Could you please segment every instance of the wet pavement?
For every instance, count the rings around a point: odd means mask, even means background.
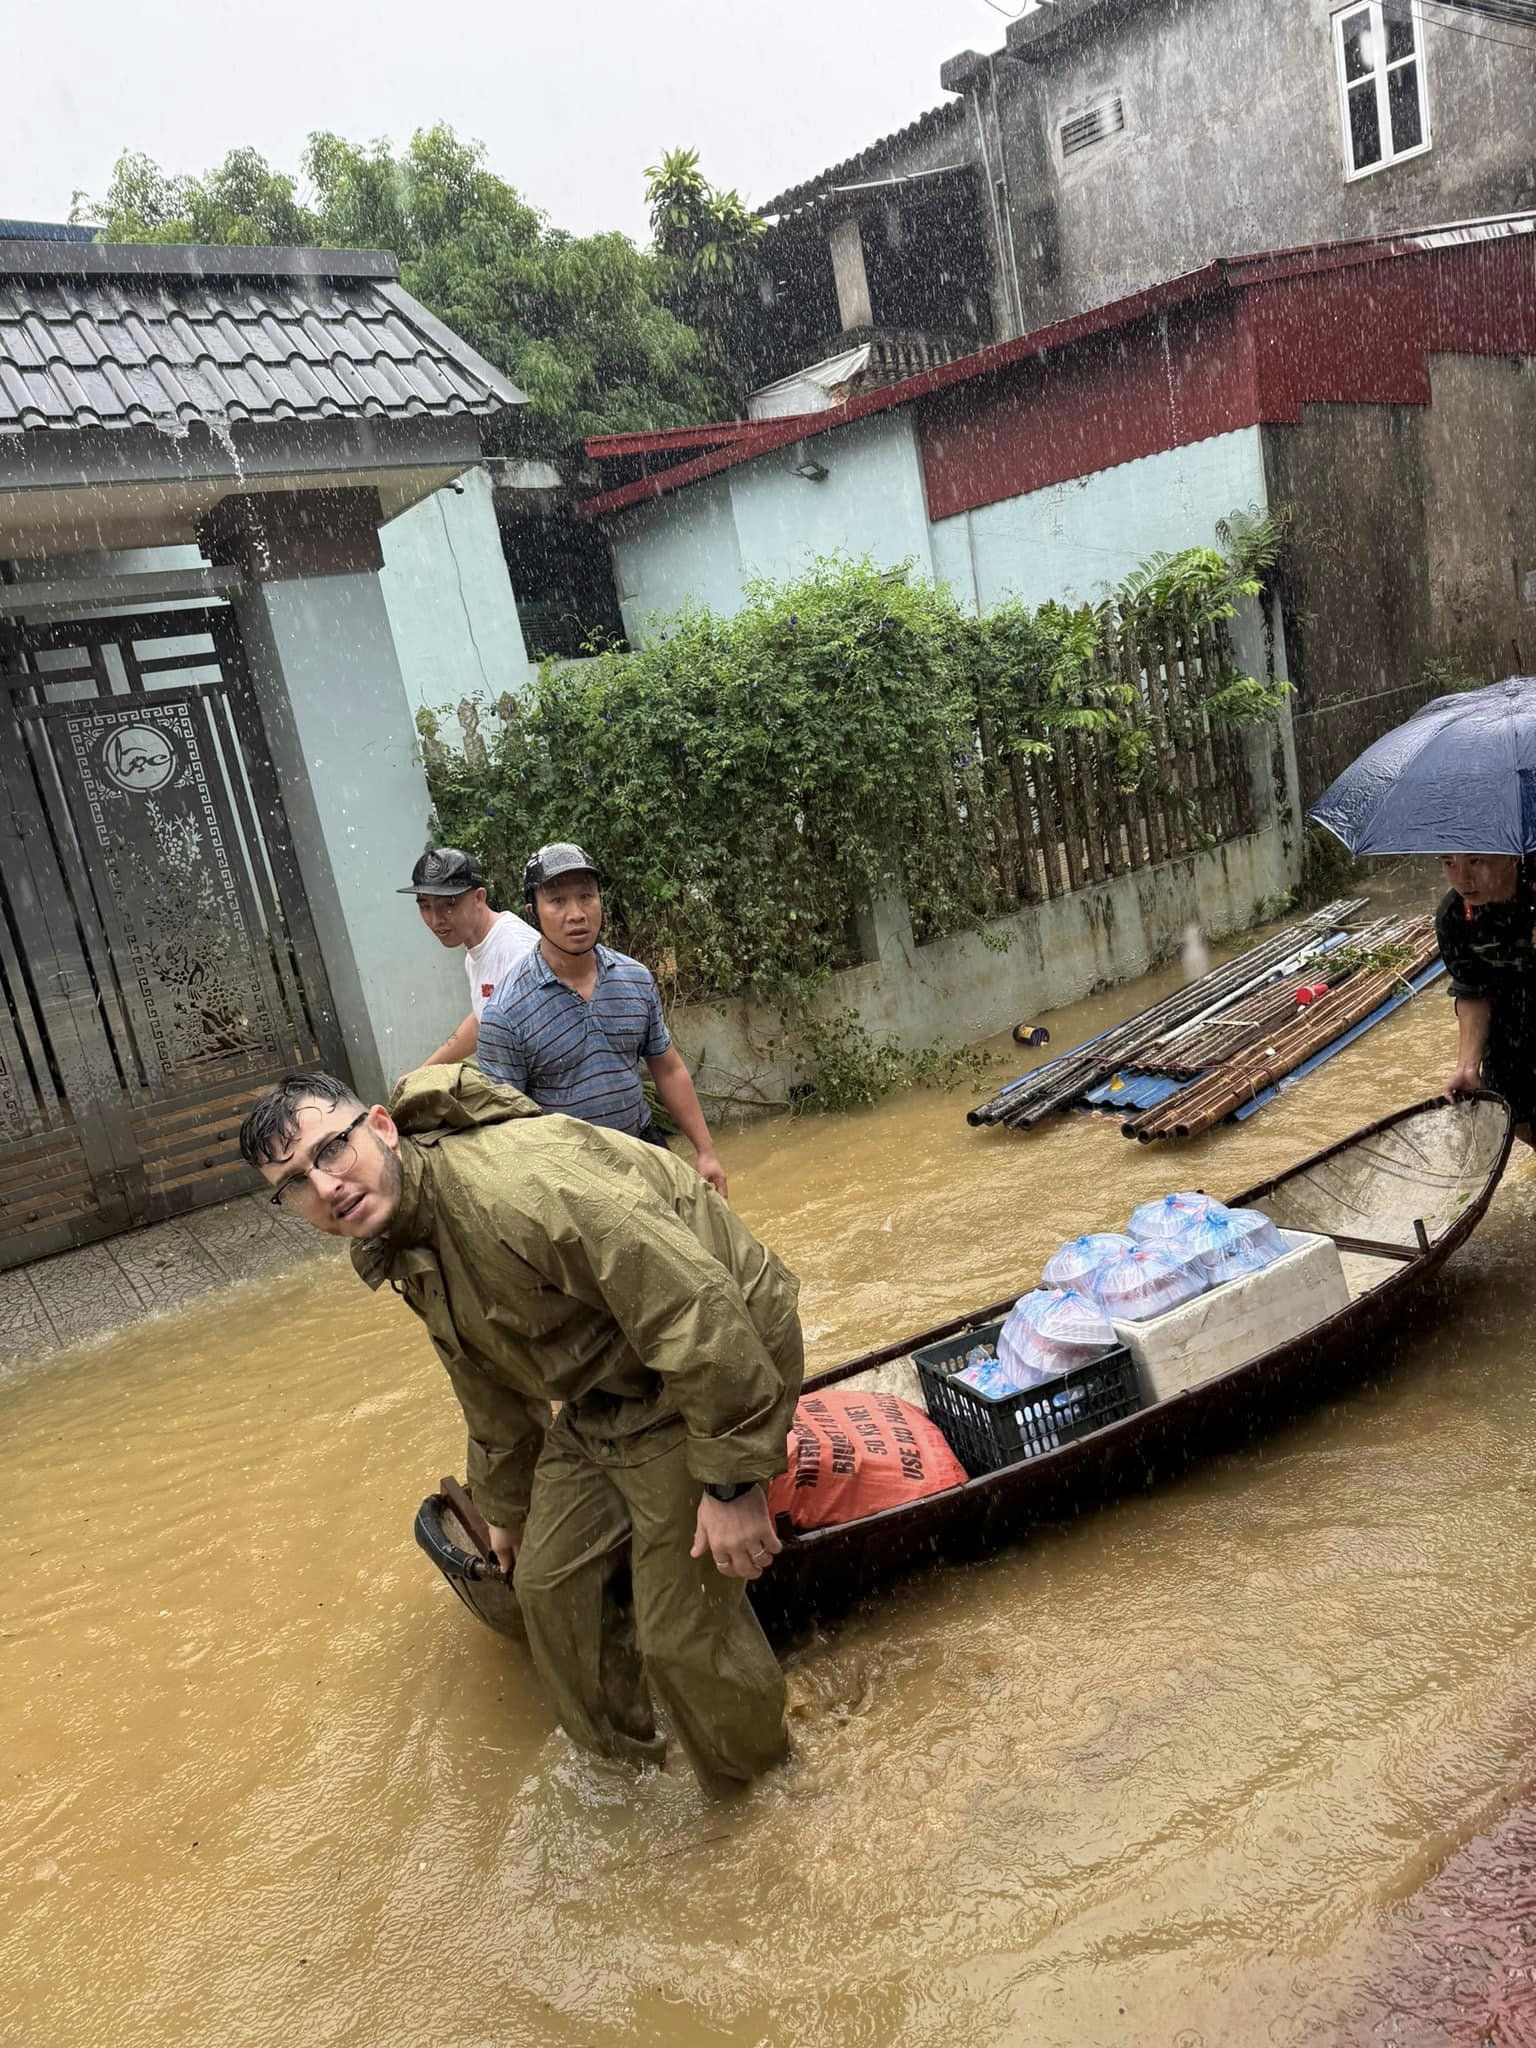
[[[0,1275],[0,1370],[100,1339],[117,1330],[185,1306],[235,1283],[269,1277],[307,1259],[340,1257],[339,1248],[301,1223],[279,1215],[264,1196],[254,1195],[61,1254]]]

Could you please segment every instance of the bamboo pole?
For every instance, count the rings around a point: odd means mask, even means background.
[[[1202,1081],[1121,1126],[1124,1136],[1144,1142],[1167,1137],[1193,1137],[1212,1127],[1334,1041],[1432,963],[1438,950],[1432,918],[1411,920],[1411,957],[1401,968],[1354,974],[1276,1033],[1261,1052],[1250,1051],[1230,1059]]]
[[[1004,1124],[1014,1128],[1031,1128],[1053,1110],[1069,1103],[1121,1063],[1129,1063],[1137,1050],[1201,1013],[1243,993],[1259,977],[1305,949],[1309,940],[1320,939],[1364,907],[1363,899],[1343,899],[1326,906],[1277,935],[1250,948],[1086,1044],[1013,1083],[967,1114],[971,1125]]]
[[[983,781],[989,804],[989,824],[994,835],[998,871],[1005,908],[1012,911],[1020,901],[1016,846],[1016,826],[1009,816],[1010,806],[1005,800],[1005,780],[1003,768],[995,754],[990,723],[984,711],[978,711],[978,726],[983,762]]]
[[[1144,675],[1160,780],[1167,857],[1171,858],[1186,850],[1189,842],[1187,817],[1179,800],[1182,792],[1178,750],[1169,722],[1168,707],[1161,666],[1162,656],[1149,633],[1138,633],[1136,651]]]
[[[1069,729],[1061,729],[1053,746],[1051,760],[1062,831],[1062,841],[1070,890],[1075,891],[1083,887],[1088,877],[1083,858],[1083,836],[1074,774],[1073,735]]]
[[[1045,866],[1035,814],[1034,796],[1026,763],[1016,755],[1009,755],[1007,766],[1025,881],[1023,900],[1034,903],[1053,893]]]
[[[1090,877],[1095,884],[1107,880],[1105,807],[1098,777],[1097,743],[1094,735],[1079,732],[1074,735],[1074,750],[1077,760],[1085,823],[1085,849]]]
[[[1066,834],[1058,803],[1058,762],[1054,751],[1033,757],[1029,768],[1039,800],[1045,862],[1052,897],[1069,892],[1076,886],[1067,862]]]
[[[1136,792],[1134,816],[1139,817],[1132,865],[1155,864],[1168,857],[1167,823],[1160,798],[1149,792],[1145,772]],[[1118,668],[1122,682],[1134,691],[1140,707],[1140,721],[1152,740],[1152,772],[1160,775],[1157,739],[1148,704],[1142,692],[1140,666],[1123,631],[1118,631],[1116,637]]]

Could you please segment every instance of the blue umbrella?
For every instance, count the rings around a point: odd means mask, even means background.
[[[1513,677],[1484,689],[1438,698],[1370,746],[1330,786],[1309,814],[1358,855],[1476,853],[1522,855],[1536,851],[1536,677]]]

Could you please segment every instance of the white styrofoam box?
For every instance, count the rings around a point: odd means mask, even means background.
[[[1282,1233],[1291,1250],[1259,1272],[1230,1281],[1161,1316],[1141,1321],[1115,1321],[1115,1332],[1135,1359],[1144,1399],[1151,1403],[1195,1387],[1296,1337],[1349,1305],[1350,1297],[1338,1250],[1330,1238],[1287,1231]]]

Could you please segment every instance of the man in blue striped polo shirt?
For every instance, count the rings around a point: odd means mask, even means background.
[[[688,1069],[670,1041],[654,977],[640,962],[599,944],[603,913],[598,877],[583,849],[569,842],[541,847],[524,868],[524,894],[529,920],[539,932],[539,943],[504,980],[480,1020],[477,1058],[486,1074],[519,1090],[547,1112],[562,1113],[664,1145],[651,1123],[637,1064],[644,1059],[663,1104],[695,1149],[698,1172],[724,1197],[728,1187]]]

